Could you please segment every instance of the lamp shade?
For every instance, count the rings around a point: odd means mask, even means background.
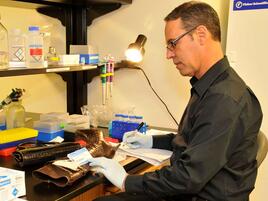
[[[136,43],[131,43],[125,53],[125,55],[128,61],[137,62],[138,62],[142,61],[144,53],[145,53],[144,45],[145,45],[147,39],[145,35],[140,34],[137,38],[135,42]]]

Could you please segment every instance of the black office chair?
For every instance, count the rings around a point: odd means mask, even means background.
[[[260,130],[257,138],[258,148],[257,156],[256,158],[258,167],[259,167],[265,158],[267,154],[268,150],[268,142],[267,138],[263,132],[261,131]]]

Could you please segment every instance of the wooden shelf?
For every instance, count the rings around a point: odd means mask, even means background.
[[[27,75],[39,74],[54,73],[72,72],[79,71],[85,71],[90,70],[97,69],[97,65],[79,65],[77,66],[62,66],[43,68],[18,68],[14,69],[0,70],[0,77],[16,76]]]

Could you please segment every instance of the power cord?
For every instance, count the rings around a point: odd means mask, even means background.
[[[160,97],[152,86],[150,81],[148,77],[143,69],[137,66],[131,66],[123,67],[125,66],[121,66],[116,68],[117,69],[131,69],[138,70],[142,71],[142,72],[146,79],[150,87],[154,93],[161,102],[165,107],[167,111],[172,118],[176,124],[178,127],[179,125],[177,121],[172,114],[169,109],[165,102],[163,101],[161,97]]]

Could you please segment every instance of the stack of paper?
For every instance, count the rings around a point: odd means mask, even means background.
[[[146,148],[142,148],[132,149],[127,146],[121,145],[119,148],[118,152],[124,154],[138,158],[139,158],[153,165],[160,165],[165,162],[171,157],[172,153],[172,151],[160,149]],[[164,131],[152,129],[151,129],[146,132],[146,135],[161,135],[171,133],[170,131]]]
[[[126,155],[133,156],[137,158],[139,158],[155,166],[160,165],[166,161],[171,157],[172,153],[172,152],[168,150],[158,149],[146,148],[142,148],[134,149],[126,148],[126,146],[120,146],[118,151],[117,152],[125,153]]]

